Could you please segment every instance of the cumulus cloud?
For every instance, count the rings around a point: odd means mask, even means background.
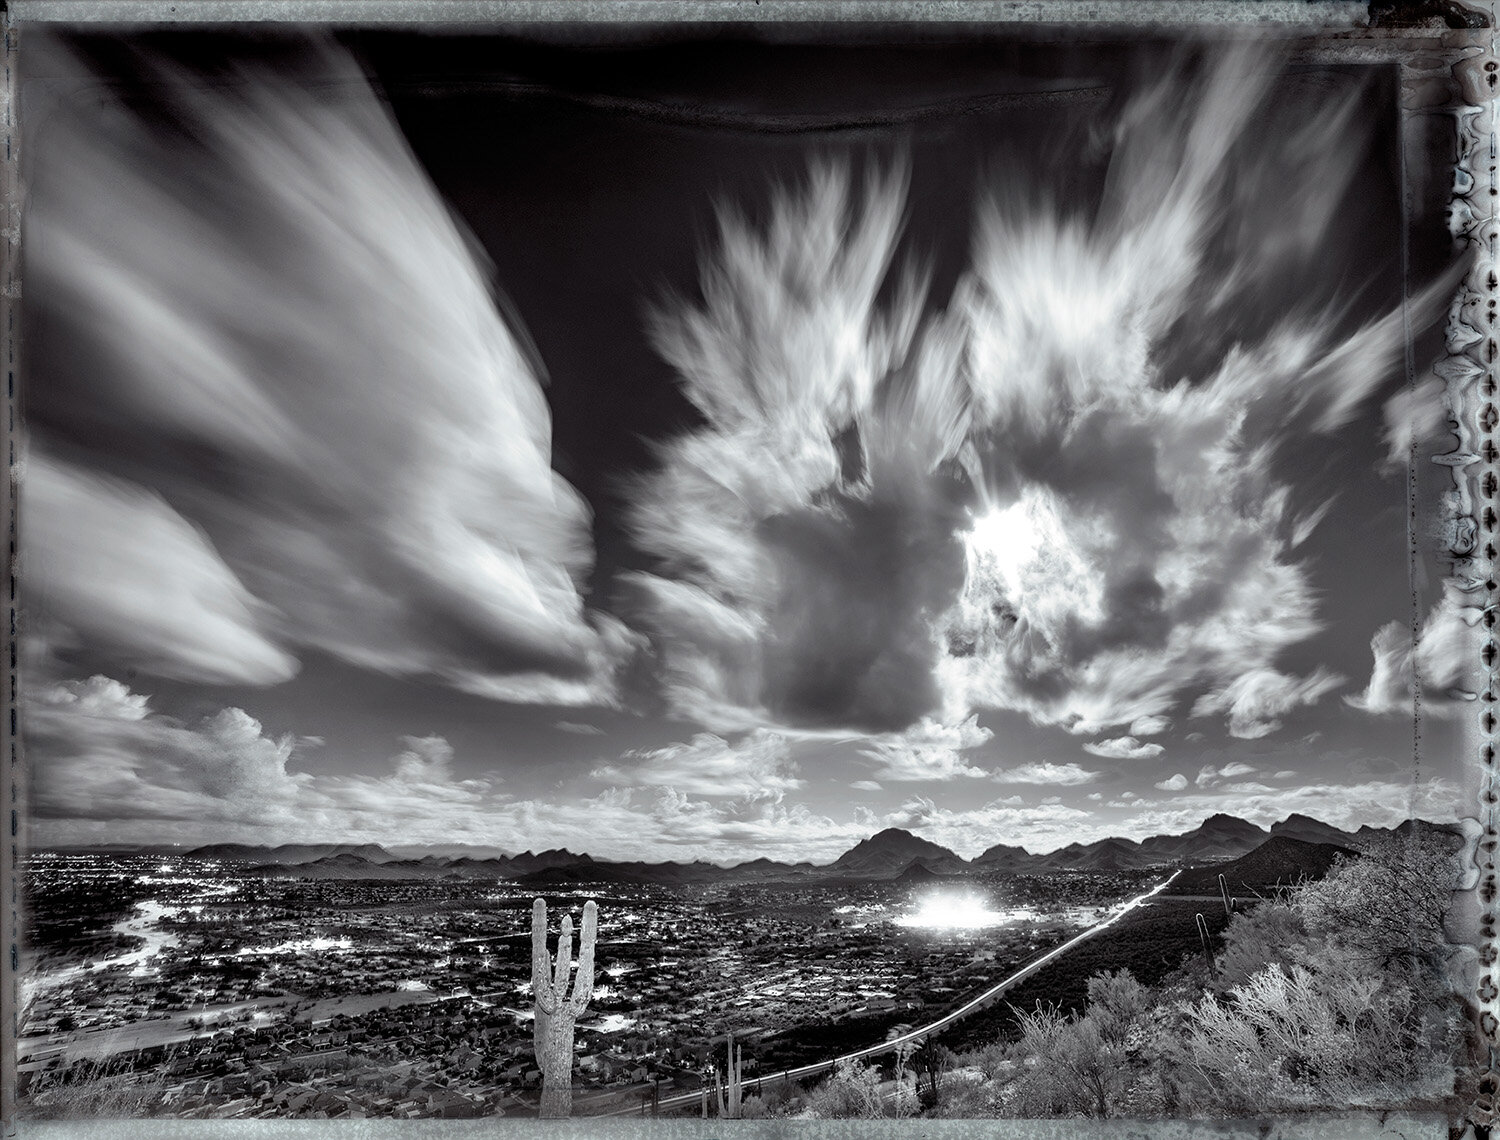
[[[1070,786],[1090,782],[1098,776],[1097,772],[1085,770],[1075,763],[1058,764],[1048,761],[1030,763],[1010,768],[996,770],[992,776],[997,782],[1006,783],[1051,784]]]
[[[1483,613],[1453,582],[1445,583],[1443,596],[1428,614],[1414,641],[1411,629],[1393,621],[1379,629],[1370,643],[1374,660],[1371,678],[1363,693],[1345,698],[1349,705],[1371,713],[1411,715],[1415,708],[1415,684],[1420,677],[1424,709],[1440,712],[1455,705],[1453,699],[1472,687],[1480,642],[1478,622]]]
[[[1185,789],[1188,785],[1188,781],[1185,775],[1177,773],[1163,781],[1157,782],[1154,786],[1160,790],[1175,791],[1179,791]]]
[[[592,777],[615,784],[666,787],[686,793],[710,796],[734,796],[752,799],[780,800],[787,792],[803,786],[784,736],[758,729],[733,743],[712,733],[698,733],[689,743],[668,745],[664,748],[626,752],[618,761],[594,769]]]
[[[1321,697],[1344,682],[1344,678],[1320,668],[1305,678],[1297,678],[1269,668],[1258,668],[1242,674],[1231,682],[1198,698],[1190,714],[1195,717],[1228,714],[1230,735],[1243,739],[1259,739],[1281,728],[1283,717],[1296,708],[1316,703]]]
[[[1352,784],[1300,785],[1278,789],[1240,781],[1191,792],[1181,774],[1163,782],[1163,789],[1182,793],[1165,802],[1144,801],[1128,791],[1112,803],[1131,815],[1110,820],[1054,800],[1029,806],[1019,794],[954,807],[919,795],[884,813],[858,804],[842,819],[775,796],[740,795],[723,784],[704,781],[702,793],[666,786],[613,786],[581,800],[516,799],[501,793],[496,775],[458,779],[454,754],[441,737],[404,737],[387,774],[346,776],[291,770],[312,746],[307,737],[273,736],[241,709],[225,709],[190,724],[152,711],[147,697],[103,676],[37,686],[26,697],[33,802],[29,825],[37,842],[290,842],[315,834],[346,842],[388,842],[394,826],[411,843],[464,843],[534,850],[565,845],[603,858],[741,861],[755,856],[827,862],[881,827],[906,827],[969,858],[999,841],[1043,850],[1120,833],[1136,836],[1186,830],[1216,811],[1229,811],[1265,826],[1297,810],[1350,829],[1365,823],[1388,826],[1412,814],[1445,820],[1459,815],[1464,793],[1443,778],[1415,783],[1374,779]],[[692,745],[642,755],[637,763],[665,781]],[[1248,773],[1232,762],[1217,770],[1229,779]],[[702,746],[699,752],[722,758],[724,751]]]
[[[48,564],[116,546],[123,580],[86,562],[73,574],[104,595],[92,603],[64,578],[57,617],[89,637],[105,634],[118,657],[163,676],[264,683],[289,675],[295,649],[312,646],[381,672],[434,674],[501,698],[609,702],[620,635],[604,636],[578,590],[592,563],[589,508],[550,467],[550,420],[539,367],[520,332],[500,315],[485,258],[436,193],[356,66],[327,47],[303,71],[238,68],[206,84],[162,62],[148,65],[153,94],[171,106],[167,117],[95,83],[96,100],[59,103],[32,147],[36,172],[27,218],[27,299],[51,350],[33,359],[33,421],[40,433],[61,432],[80,465],[127,467],[140,490],[34,464],[21,492],[32,540]],[[125,508],[102,532],[89,523],[115,504]],[[61,513],[59,499],[82,503],[91,514]],[[110,542],[128,526],[142,526],[129,542]]]
[[[1160,755],[1164,750],[1162,745],[1149,742],[1141,742],[1133,736],[1086,742],[1082,746],[1084,750],[1096,756],[1119,759],[1135,759],[1150,758]]]
[[[405,737],[387,775],[318,775],[290,768],[320,744],[317,738],[269,734],[255,717],[236,707],[223,708],[192,723],[151,710],[148,697],[111,678],[98,676],[34,685],[23,702],[31,777],[29,816],[33,828],[58,830],[75,841],[106,840],[160,842],[165,831],[184,842],[209,842],[230,838],[256,842],[305,841],[309,834],[388,842],[394,825],[405,834],[443,842],[445,827],[469,828],[505,805],[496,776],[459,780],[452,771],[453,750],[443,737]]]
[[[297,802],[309,778],[286,770],[299,741],[293,735],[268,736],[257,721],[239,708],[225,708],[191,725],[150,711],[148,698],[105,676],[96,676],[84,681],[58,681],[29,690],[24,701],[28,758],[31,764],[30,815],[39,819],[215,820],[254,823],[275,820]]]
[[[1129,730],[1130,735],[1136,737],[1158,735],[1168,730],[1171,726],[1172,722],[1170,718],[1163,716],[1142,716],[1130,723]]]
[[[1219,768],[1208,766],[1202,767],[1193,782],[1200,787],[1214,784],[1226,779],[1231,779],[1238,776],[1254,774],[1257,770],[1253,766],[1240,762],[1230,762]]]
[[[435,735],[425,737],[405,736],[401,738],[405,748],[393,761],[395,775],[403,781],[415,783],[445,783],[451,778],[454,749],[444,737]]]
[[[927,717],[903,734],[888,734],[869,737],[860,754],[878,763],[877,778],[894,781],[946,780],[962,776],[979,778],[988,774],[985,769],[969,763],[960,755],[963,751],[979,747],[991,740],[994,733],[978,724],[975,716],[955,725],[943,725]]]

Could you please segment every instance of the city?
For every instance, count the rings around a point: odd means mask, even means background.
[[[69,1070],[141,1074],[132,1087],[156,1099],[152,1111],[184,1116],[443,1117],[533,1113],[540,1076],[532,1050],[527,949],[532,893],[501,882],[474,880],[314,880],[250,876],[231,863],[150,855],[38,854],[30,865],[36,944],[18,1055],[22,1096],[35,1095]],[[551,905],[577,910],[587,897],[600,901],[599,983],[579,1031],[576,1110],[582,1114],[700,1088],[705,1064],[728,1032],[747,1049],[746,1070],[779,1068],[882,1039],[889,1027],[939,1012],[1104,914],[1148,880],[1143,873],[995,876],[981,884],[995,923],[924,928],[922,901],[942,889],[925,883],[637,885],[602,884],[548,898]],[[91,914],[78,909],[81,897],[95,899]]]

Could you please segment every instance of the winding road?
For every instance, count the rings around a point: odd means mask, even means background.
[[[742,1082],[746,1092],[770,1082],[798,1080],[829,1071],[841,1063],[861,1060],[891,1052],[904,1045],[913,1045],[979,1010],[986,1008],[1013,986],[1029,977],[1082,942],[1106,929],[1162,891],[1177,877],[1180,872],[1175,872],[1149,891],[1132,899],[1107,919],[1088,928],[1032,961],[944,1016],[897,1037],[823,1061],[746,1079]],[[701,1089],[690,1092],[661,1098],[655,1105],[658,1110],[700,1103]],[[643,1108],[639,1103],[600,1114],[604,1116],[639,1115]]]

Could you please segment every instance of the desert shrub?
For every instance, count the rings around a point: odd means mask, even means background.
[[[936,1114],[951,1118],[981,1118],[999,1116],[1002,1105],[1001,1086],[976,1068],[948,1068],[939,1079],[939,1094]]]
[[[1019,1066],[1008,1097],[1015,1114],[1023,1117],[1088,1115],[1102,1117],[1119,1114],[1134,1083],[1138,1080],[1146,1019],[1153,1005],[1148,991],[1126,971],[1090,977],[1088,984],[1089,1005],[1086,1013],[1065,1015],[1056,1007],[1039,1006],[1031,1012],[1016,1011],[1022,1035],[1011,1051]]]
[[[1324,943],[1302,953],[1299,963],[1269,965],[1230,989],[1224,999],[1208,993],[1185,1011],[1184,1032],[1174,1056],[1187,1100],[1198,1109],[1228,1113],[1301,1108],[1387,1107],[1442,1097],[1452,1086],[1455,1071],[1450,1058],[1455,1026],[1443,1009],[1431,1007],[1414,988],[1368,967],[1367,961],[1345,944]]]
[[[1261,903],[1248,911],[1234,914],[1225,933],[1223,948],[1215,963],[1214,980],[1223,990],[1240,984],[1269,965],[1290,963],[1299,949],[1307,945],[1309,934],[1301,912],[1284,898]]]
[[[69,1068],[49,1071],[32,1083],[27,1096],[29,1114],[38,1117],[64,1119],[100,1119],[141,1117],[158,1114],[168,1093],[169,1084],[165,1069],[137,1071],[125,1064],[99,1061],[78,1063]]]
[[[818,1118],[875,1118],[887,1115],[887,1107],[881,1093],[881,1080],[879,1072],[875,1067],[847,1061],[840,1063],[829,1078],[811,1092],[806,1101],[811,1115]]]

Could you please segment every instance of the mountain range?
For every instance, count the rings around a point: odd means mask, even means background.
[[[1293,875],[1304,861],[1312,873],[1322,873],[1335,853],[1361,849],[1374,838],[1415,828],[1453,832],[1449,826],[1413,820],[1391,829],[1363,827],[1351,833],[1305,815],[1294,814],[1267,829],[1221,812],[1181,835],[1157,835],[1141,840],[1112,837],[1036,855],[1019,846],[995,844],[970,861],[941,845],[899,828],[887,828],[857,843],[830,864],[784,863],[762,858],[729,867],[698,861],[687,863],[606,861],[564,849],[506,854],[495,848],[467,848],[451,845],[421,854],[422,848],[388,849],[375,844],[291,844],[274,847],[226,843],[155,853],[236,863],[244,873],[275,877],[350,879],[478,878],[505,879],[536,886],[594,882],[685,884],[717,882],[840,882],[899,879],[912,882],[971,874],[1038,874],[1062,872],[1108,872],[1166,866],[1187,868],[1225,865],[1264,849],[1265,857],[1246,865],[1240,878],[1260,882]],[[1205,889],[1217,890],[1215,877],[1208,875]]]

